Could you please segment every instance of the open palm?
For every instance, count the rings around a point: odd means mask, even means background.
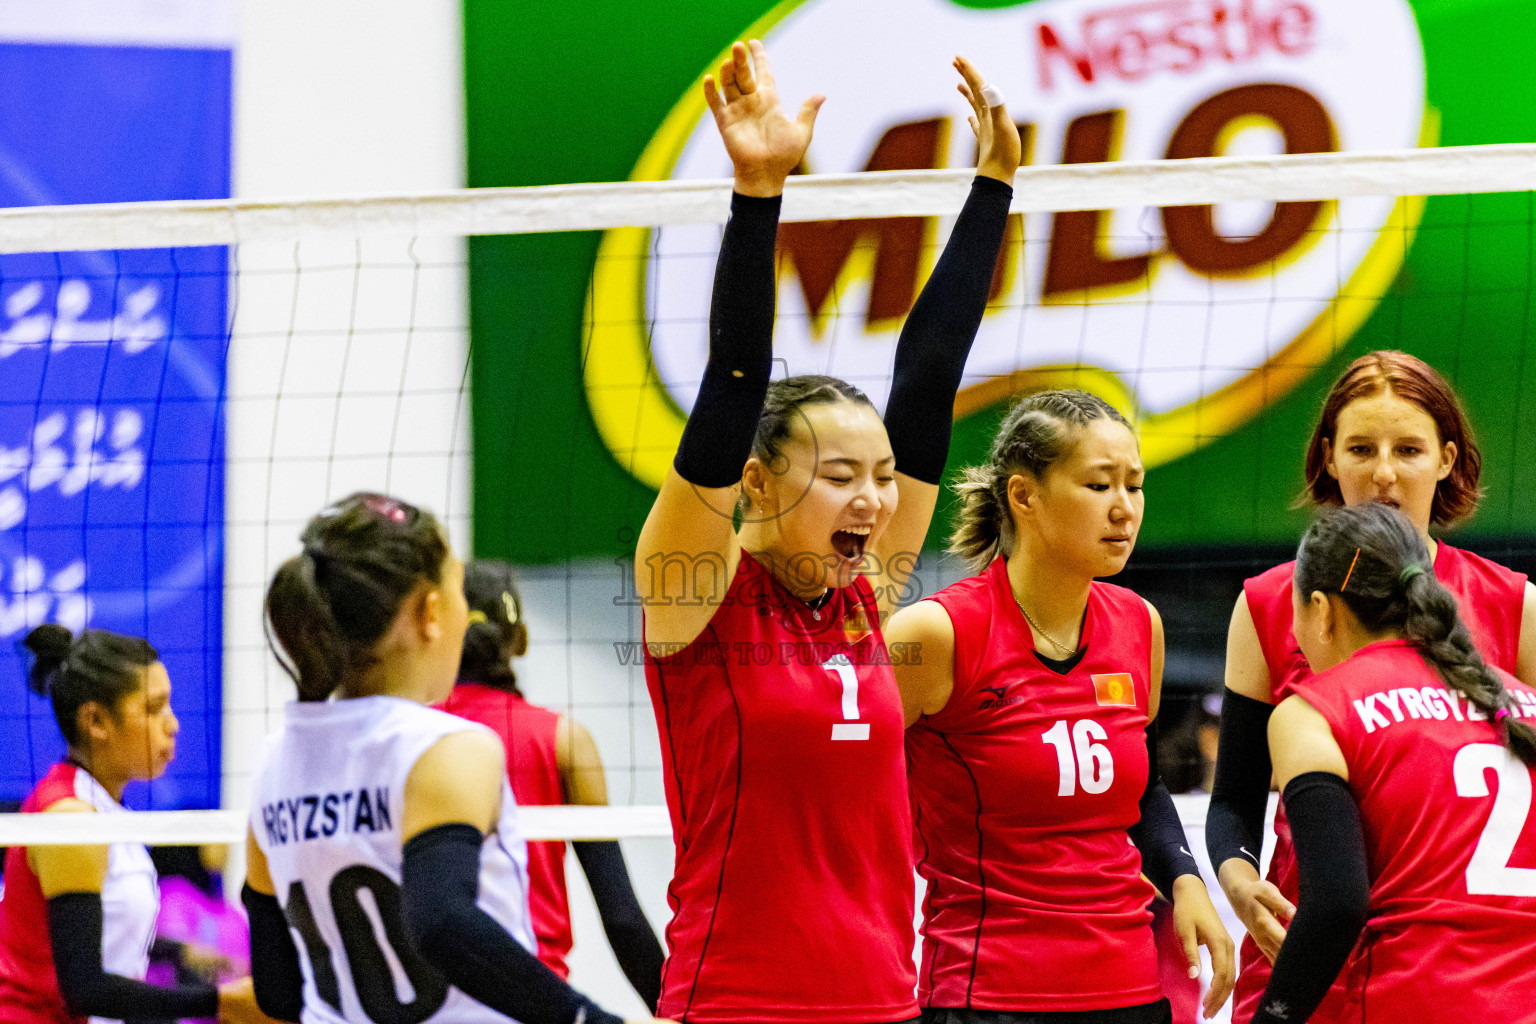
[[[763,45],[754,39],[749,46],[738,42],[732,45],[730,58],[722,63],[718,77],[705,76],[704,94],[735,170],[737,191],[750,195],[769,196],[779,194],[788,175],[800,164],[812,138],[815,117],[825,97],[817,95],[807,99],[793,119],[785,114]]]

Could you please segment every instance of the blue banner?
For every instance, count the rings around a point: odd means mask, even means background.
[[[180,721],[177,756],[165,778],[129,789],[128,803],[141,808],[218,807],[220,782],[224,467],[223,402],[228,325],[227,253],[222,247],[30,254],[0,257],[0,800],[20,800],[64,750],[48,701],[27,694],[18,643],[35,624],[55,620],[76,631],[88,625],[146,637],[159,650],[173,682],[172,705]],[[0,41],[0,205],[13,206],[228,197],[230,186],[232,52],[228,41],[167,42],[165,25],[157,25],[150,46],[90,38],[92,45]]]

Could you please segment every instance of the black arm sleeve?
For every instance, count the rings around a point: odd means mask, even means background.
[[[954,401],[969,352],[984,313],[1013,192],[1011,186],[992,178],[977,176],[940,259],[903,325],[895,354],[892,387],[884,417],[897,469],[915,479],[935,485],[941,481],[950,443]]]
[[[635,895],[619,843],[615,841],[573,842],[574,851],[587,878],[610,945],[620,966],[630,983],[652,1014],[656,1012],[660,991],[660,978],[664,957],[662,949]]]
[[[622,1024],[619,1018],[607,1013],[571,988],[476,905],[482,834],[470,824],[449,824],[428,829],[405,843],[402,873],[402,917],[408,940],[447,980],[484,1005],[525,1024]]]
[[[1158,754],[1157,721],[1149,721],[1145,731],[1149,769],[1147,784],[1140,801],[1140,820],[1128,830],[1130,838],[1141,854],[1143,872],[1166,899],[1173,901],[1173,881],[1185,874],[1200,875],[1198,863],[1187,848],[1188,841],[1170,793],[1160,776]]]
[[[276,897],[260,893],[245,884],[240,897],[249,917],[252,979],[257,1006],[268,1016],[281,1020],[299,1022],[302,1008],[303,979],[297,951],[286,918]]]
[[[1297,1024],[1307,1019],[1320,1003],[1344,965],[1368,919],[1370,881],[1363,833],[1357,805],[1347,783],[1339,776],[1324,772],[1310,772],[1293,779],[1283,793],[1296,853],[1300,896],[1296,915],[1291,922],[1253,1021],[1257,1024]]]
[[[696,401],[686,423],[673,466],[685,480],[702,487],[727,487],[737,483],[750,452],[770,380],[776,288],[774,258],[781,197],[761,198],[733,194],[731,216],[724,229],[714,280],[709,323],[709,354]]]
[[[1227,860],[1240,856],[1259,868],[1264,832],[1264,820],[1272,772],[1268,743],[1267,725],[1274,706],[1225,689],[1223,700],[1215,778],[1207,815],[1206,840],[1213,868],[1218,872]]]
[[[49,938],[61,995],[71,1015],[120,1019],[210,1017],[218,1014],[218,991],[214,986],[203,984],[163,988],[104,971],[102,949],[104,912],[100,893],[65,893],[47,900]]]

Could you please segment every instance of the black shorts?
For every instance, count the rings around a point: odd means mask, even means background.
[[[924,1008],[920,1024],[1172,1024],[1171,1005],[1167,997],[1154,1002],[1137,1006],[1087,1011],[1045,1011],[1023,1012],[959,1009],[932,1007]]]

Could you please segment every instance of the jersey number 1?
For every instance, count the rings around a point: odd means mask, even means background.
[[[389,877],[367,865],[354,865],[336,873],[329,887],[331,908],[342,942],[355,992],[365,1014],[376,1024],[420,1024],[441,1008],[448,994],[447,982],[410,947],[403,934],[400,889]],[[302,939],[317,992],[338,1014],[344,1014],[337,974],[330,949],[321,934],[302,881],[294,881],[289,890],[285,915]],[[382,948],[376,927],[364,908],[359,895],[364,888],[370,892],[389,951]],[[415,994],[411,1002],[405,1004],[399,996],[390,955]]]
[[[1113,783],[1114,769],[1111,751],[1102,741],[1109,739],[1102,725],[1091,719],[1084,719],[1076,722],[1069,731],[1067,720],[1059,720],[1041,736],[1044,742],[1055,747],[1059,771],[1058,796],[1074,796],[1079,783],[1085,793],[1094,795],[1106,792]]]
[[[838,654],[823,663],[822,667],[838,676],[842,686],[842,716],[846,721],[832,725],[831,740],[869,740],[869,722],[858,722],[859,715],[858,696],[859,682],[853,665],[846,655]]]
[[[1523,832],[1532,803],[1531,771],[1528,766],[1501,744],[1474,743],[1459,749],[1453,763],[1453,775],[1458,796],[1485,799],[1489,793],[1485,772],[1491,769],[1498,773],[1498,788],[1490,814],[1477,843],[1465,874],[1468,894],[1525,897],[1536,897],[1536,869],[1512,867],[1508,864]]]

